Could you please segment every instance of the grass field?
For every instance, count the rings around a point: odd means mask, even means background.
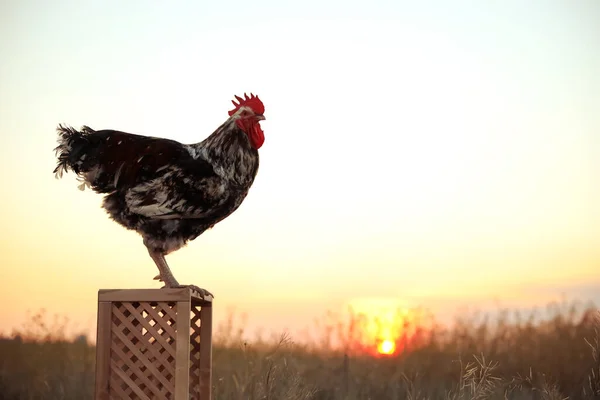
[[[215,399],[337,399],[449,399],[600,399],[600,316],[596,308],[562,304],[550,306],[551,316],[541,320],[534,315],[520,316],[507,312],[492,321],[476,317],[463,319],[447,329],[431,324],[418,335],[412,335],[404,350],[388,357],[367,355],[360,347],[351,348],[353,324],[336,324],[322,327],[325,336],[336,336],[347,345],[346,352],[332,349],[325,340],[311,344],[295,344],[286,335],[270,342],[260,341],[246,344],[239,339],[244,327],[228,326],[217,331],[216,345],[213,351],[213,382]],[[95,348],[83,337],[66,340],[64,330],[67,321],[47,322],[44,314],[37,314],[27,326],[0,340],[0,398],[8,400],[45,399],[93,399]]]

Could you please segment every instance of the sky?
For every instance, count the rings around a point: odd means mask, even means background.
[[[90,191],[80,192],[72,173],[57,181],[52,172],[55,166],[56,126],[60,123],[163,137],[187,143],[200,142],[225,120],[234,95],[253,92],[264,101],[266,120],[261,122],[265,135],[258,175],[247,199],[235,213],[167,259],[178,281],[204,287],[215,294],[215,318],[221,322],[229,312],[248,314],[248,328],[304,330],[328,310],[345,310],[349,305],[369,312],[372,302],[410,307],[425,306],[442,316],[459,307],[526,307],[545,304],[562,296],[600,302],[600,30],[600,5],[597,1],[493,2],[459,1],[288,1],[218,2],[66,1],[42,2],[9,0],[0,3],[0,177],[4,191],[0,199],[2,269],[0,283],[0,332],[9,332],[39,309],[66,316],[81,329],[94,333],[97,291],[106,288],[157,288],[156,269],[138,235],[112,222],[100,207],[101,196]]]

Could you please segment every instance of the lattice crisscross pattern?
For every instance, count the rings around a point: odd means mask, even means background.
[[[146,398],[155,399],[171,399],[174,392],[175,378],[175,348],[177,303],[123,302],[114,302],[112,308],[112,327],[113,339],[111,345],[111,375],[110,380],[111,398],[130,399]],[[190,399],[197,399],[200,388],[200,307],[195,306],[191,308],[190,342],[191,346],[190,357]]]
[[[130,399],[144,398],[157,399],[168,399],[174,391],[175,359],[176,303],[124,302],[114,302],[112,308],[111,373],[110,380],[111,398]]]
[[[190,395],[192,400],[198,400],[200,391],[200,345],[201,307],[192,305],[191,310],[190,339]]]

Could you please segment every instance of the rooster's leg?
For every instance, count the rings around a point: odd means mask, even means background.
[[[204,289],[198,287],[194,285],[182,285],[176,280],[165,259],[164,255],[160,251],[154,250],[148,247],[148,251],[150,256],[155,263],[159,271],[159,275],[154,278],[164,282],[165,284],[164,288],[181,288],[188,287],[194,290],[199,292],[203,296],[209,296],[214,297],[211,293]]]
[[[178,282],[175,278],[162,253],[158,251],[154,250],[148,249],[149,254],[155,263],[159,271],[159,275],[155,279],[159,278],[159,280],[165,282],[165,287],[175,287],[180,286]]]

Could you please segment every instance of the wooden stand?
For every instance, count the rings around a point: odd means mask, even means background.
[[[212,297],[201,297],[198,293],[187,288],[177,289],[148,289],[98,290],[98,313],[95,400],[133,399],[212,400]]]

